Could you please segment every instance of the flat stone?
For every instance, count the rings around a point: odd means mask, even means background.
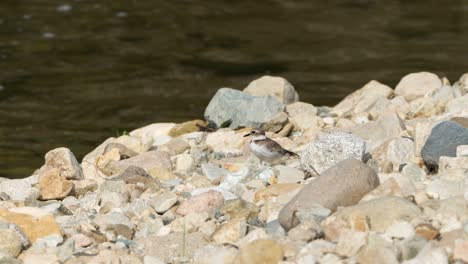
[[[318,123],[320,122],[321,118],[316,116],[317,114],[317,108],[311,104],[306,103],[302,102],[297,102],[286,106],[286,111],[288,114],[290,120],[294,126],[295,130],[304,131],[311,128],[313,129],[319,127]]]
[[[280,112],[274,117],[262,126],[262,129],[267,132],[272,132],[276,133],[280,131],[288,122],[288,115],[284,112]]]
[[[229,243],[234,243],[246,235],[247,229],[247,225],[245,217],[239,217],[230,220],[219,227],[215,232],[212,237],[213,242],[218,244]]]
[[[159,213],[164,213],[176,204],[178,200],[178,198],[176,194],[171,192],[166,192],[164,193],[159,195],[151,199],[150,203],[153,208]]]
[[[352,206],[343,208],[339,210],[334,214],[326,219],[322,224],[325,233],[328,238],[332,240],[336,240],[344,229],[349,228],[359,231],[374,231],[383,232],[395,222],[404,220],[409,222],[413,219],[421,215],[421,210],[414,204],[402,198],[391,196],[384,197],[365,202]]]
[[[35,187],[32,186],[35,185],[39,182],[39,175],[35,175],[22,179],[11,179],[13,180],[7,179],[0,181],[0,193],[5,193],[12,200],[18,200],[22,201],[27,200],[36,200],[40,194],[39,190]]]
[[[318,178],[307,185],[282,209],[279,215],[279,220],[283,228],[287,230],[298,224],[298,219],[294,216],[296,211],[303,210],[319,205],[332,210],[336,210],[340,206],[348,206],[356,203],[366,194],[379,185],[379,180],[376,173],[368,166],[357,160],[344,160],[322,173]]]
[[[395,94],[398,95],[404,96],[407,101],[411,101],[417,99],[434,90],[442,87],[442,83],[438,76],[432,73],[426,72],[419,72],[417,73],[412,73],[407,75],[402,78],[395,88]]]
[[[173,123],[154,123],[130,132],[129,135],[133,137],[137,137],[141,139],[141,143],[144,145],[155,146],[161,145],[169,141],[171,138],[169,135],[170,130],[177,124]]]
[[[284,110],[284,105],[274,97],[270,96],[255,96],[236,90],[228,88],[220,88],[210,102],[205,111],[205,119],[212,123],[217,127],[227,126],[231,128],[236,128],[241,126],[248,127],[259,127],[274,117],[275,115]]]
[[[138,153],[133,150],[128,148],[125,145],[118,143],[111,142],[113,143],[109,143],[105,148],[103,155],[104,155],[110,151],[114,150],[114,149],[118,150],[119,155],[119,159],[117,160],[123,159],[130,158],[138,155]]]
[[[44,200],[62,199],[68,196],[73,188],[73,183],[65,178],[65,177],[60,175],[60,171],[57,169],[51,169],[44,172],[40,175],[39,182],[40,198]]]
[[[274,167],[275,175],[276,175],[278,179],[278,183],[298,183],[304,180],[305,176],[304,172],[300,170],[295,168],[282,165],[278,165]]]
[[[301,156],[301,163],[304,169],[312,173],[316,172],[321,173],[342,161],[348,159],[353,159],[362,160],[366,150],[366,142],[362,139],[347,133],[336,132],[329,134],[321,134],[318,139],[306,146]]]
[[[211,182],[219,180],[224,177],[228,175],[229,171],[226,170],[215,165],[211,163],[203,163],[201,166],[201,168],[204,176],[205,175]]]
[[[216,131],[207,135],[206,140],[206,144],[210,147],[216,152],[227,153],[238,153],[238,154],[242,153],[242,149],[244,145],[245,138],[243,137],[245,133],[241,133],[234,131]]]
[[[441,156],[454,157],[456,156],[456,150],[457,146],[462,145],[468,144],[468,129],[463,127],[455,122],[450,121],[446,121],[437,125],[432,129],[431,133],[426,142],[421,152],[421,156],[428,167],[433,168],[437,168],[439,164],[439,160]]]
[[[200,126],[203,127],[207,126],[206,122],[202,120],[192,120],[182,123],[178,124],[173,127],[169,130],[168,135],[172,137],[176,137],[180,136],[184,134],[200,131]]]
[[[437,238],[440,234],[438,230],[433,226],[431,224],[427,224],[425,223],[423,224],[419,224],[415,229],[415,233],[419,236],[427,240],[432,240]]]
[[[453,259],[455,260],[459,260],[465,262],[465,263],[468,262],[468,240],[464,240],[457,243],[455,243],[455,246],[453,254]]]
[[[439,199],[444,199],[457,196],[463,195],[465,191],[465,186],[463,182],[452,181],[448,180],[440,179],[436,179],[427,185],[426,189],[426,193],[430,196]]]
[[[118,162],[118,166],[122,172],[123,171],[133,165],[141,168],[147,171],[151,171],[152,169],[159,168],[164,168],[170,170],[172,169],[172,164],[170,159],[170,155],[166,152],[158,151],[148,151],[131,158],[123,160]]]
[[[255,264],[259,263],[270,264],[274,264],[278,263],[283,260],[284,251],[281,245],[277,242],[273,240],[265,239],[258,239],[240,248],[239,252],[236,259],[236,263]]]
[[[33,215],[22,213],[17,213],[8,211],[4,209],[0,209],[0,220],[5,222],[12,223],[20,227],[21,229],[26,235],[33,244],[38,238],[56,234],[62,237],[62,232],[60,227],[55,220],[53,216],[47,214],[41,215]]]
[[[414,228],[409,222],[405,221],[398,221],[389,226],[385,232],[385,235],[390,238],[403,239],[407,239],[412,238],[415,234],[415,230]]]
[[[220,192],[214,191],[209,191],[192,197],[185,201],[177,208],[176,213],[184,216],[194,212],[209,212],[214,209],[223,204],[224,200],[223,196]]]

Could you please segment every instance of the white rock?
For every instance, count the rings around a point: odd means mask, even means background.
[[[151,199],[150,203],[153,208],[160,214],[165,212],[168,210],[177,203],[178,199],[177,195],[174,193],[170,192],[166,192],[164,193],[159,195]]]
[[[427,72],[420,72],[416,73],[412,73],[407,75],[402,78],[395,88],[395,94],[404,96],[407,101],[411,101],[424,96],[426,94],[434,90],[442,87],[442,81],[435,74]]]
[[[169,137],[169,131],[177,124],[173,123],[155,123],[135,130],[129,133],[130,136],[142,138],[141,139],[142,144],[147,145],[154,145],[154,143],[156,143],[160,145],[165,144],[161,142],[158,142],[162,140],[159,138],[165,138]]]
[[[314,170],[320,173],[346,159],[355,159],[362,160],[366,150],[366,142],[360,138],[350,134],[338,132],[328,134],[321,134],[317,140],[306,146],[304,151],[301,156],[301,163],[304,169],[310,172],[314,172]]]
[[[176,165],[176,171],[185,173],[191,171],[194,167],[195,166],[194,161],[191,155],[189,154],[181,154],[177,156]]]
[[[463,182],[451,181],[440,179],[436,179],[429,184],[426,189],[426,192],[429,196],[440,199],[444,199],[464,194],[465,187]]]
[[[206,140],[206,144],[212,148],[216,152],[236,154],[241,154],[244,143],[245,138],[244,138],[242,133],[235,132],[235,131],[224,130],[220,130],[215,132],[208,134]]]
[[[402,262],[402,264],[448,264],[449,262],[448,257],[443,248],[437,248],[431,243],[427,243],[425,247],[418,253],[416,257],[410,260]]]
[[[397,138],[390,141],[387,147],[387,160],[391,160],[394,165],[399,166],[399,165],[407,163],[409,159],[413,156],[414,156],[414,151],[415,145],[413,141],[413,140],[406,138]]]
[[[367,234],[366,232],[361,232],[348,229],[342,231],[339,237],[337,246],[336,247],[336,252],[340,255],[346,256],[349,257],[356,255],[359,250],[366,244]]]
[[[32,187],[33,185],[38,184],[39,177],[38,175],[34,175],[23,179],[15,179],[11,180],[9,179],[5,179],[0,182],[0,193],[2,192],[6,194],[13,200],[18,200],[23,201],[29,199],[35,200],[39,197],[40,193],[38,188]]]
[[[47,170],[55,168],[59,170],[61,176],[67,179],[79,180],[83,178],[83,174],[82,169],[72,152],[67,148],[57,148],[48,152],[45,156],[45,166],[44,170]]]
[[[153,256],[145,255],[143,259],[143,263],[146,264],[165,264],[165,262],[164,262],[159,258],[155,256]]]
[[[400,222],[396,222],[390,226],[389,226],[385,232],[385,235],[390,238],[406,239],[409,238],[413,237],[415,235],[415,231],[413,227],[409,222],[405,221],[398,221]]]
[[[278,179],[278,183],[296,183],[300,182],[304,179],[305,175],[303,171],[300,170],[295,168],[282,165],[278,165],[274,167],[274,172]]]

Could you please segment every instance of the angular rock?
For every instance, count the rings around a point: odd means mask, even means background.
[[[295,216],[295,212],[301,210],[306,210],[317,204],[324,207],[335,211],[340,206],[348,206],[356,203],[366,194],[375,188],[379,185],[379,180],[376,173],[369,167],[360,161],[356,160],[344,160],[322,173],[319,178],[311,182],[302,189],[281,211],[279,215],[279,221],[284,229],[288,230],[298,224],[298,220]]]
[[[374,106],[378,99],[383,98],[387,98],[393,94],[393,90],[389,87],[374,80],[372,80],[361,88],[346,97],[339,103],[333,108],[333,112],[337,113],[339,115],[352,111],[355,113],[367,112],[370,108]]]
[[[295,168],[282,165],[278,165],[274,167],[275,175],[276,175],[278,179],[278,183],[296,183],[300,182],[304,180],[305,176],[304,172],[300,170]]]
[[[286,106],[286,112],[288,113],[290,121],[294,124],[295,130],[299,130],[304,131],[310,128],[317,128],[319,121],[321,118],[316,116],[317,114],[317,108],[310,104],[302,102],[297,102]]]
[[[213,234],[212,239],[215,243],[219,244],[228,243],[234,243],[246,235],[247,229],[247,225],[245,217],[239,217],[230,220],[219,227],[217,231]]]
[[[453,259],[462,261],[467,264],[468,260],[468,240],[464,240],[455,244],[455,246],[453,255]]]
[[[274,97],[270,96],[253,96],[240,91],[228,88],[220,88],[210,102],[205,111],[205,119],[212,123],[217,127],[227,126],[231,128],[243,127],[259,127],[271,119],[280,112],[284,111],[284,105]]]
[[[151,206],[159,213],[164,213],[177,203],[178,199],[177,195],[174,193],[170,192],[166,192],[155,197],[150,201]]]
[[[38,198],[40,194],[39,190],[32,186],[37,184],[39,180],[39,175],[34,175],[23,179],[7,179],[0,181],[0,193],[6,194],[12,200],[18,200],[22,201],[27,200],[34,200]]]
[[[379,263],[386,264],[399,264],[398,257],[398,253],[397,249],[393,247],[391,243],[385,240],[379,236],[375,234],[371,234],[368,238],[366,244],[358,254],[357,259],[358,263],[367,264]]]
[[[138,155],[138,153],[128,148],[124,145],[119,143],[109,143],[105,148],[103,155],[104,155],[110,151],[117,149],[119,154],[119,159],[117,160],[130,158]]]
[[[72,152],[67,148],[57,148],[50,151],[45,155],[45,164],[43,170],[44,171],[52,169],[58,169],[61,175],[67,179],[79,180],[83,178],[83,174],[82,169]]]
[[[366,232],[361,232],[347,229],[342,232],[341,232],[336,248],[336,252],[340,255],[349,257],[354,256],[355,256],[362,247],[366,244],[367,234]]]
[[[346,159],[353,159],[362,160],[365,154],[366,148],[366,142],[360,138],[346,133],[337,132],[329,134],[321,134],[318,139],[306,146],[304,151],[301,156],[301,164],[304,169],[312,173],[316,172],[320,174],[331,167]]]
[[[468,94],[465,94],[464,96],[456,98],[448,102],[446,106],[446,112],[452,114],[461,113],[467,110],[468,108]]]
[[[177,208],[176,213],[184,216],[194,212],[209,212],[214,209],[223,204],[224,200],[223,196],[220,192],[214,191],[209,191],[192,197],[185,201]]]
[[[440,247],[436,247],[431,243],[427,243],[425,247],[418,253],[416,257],[410,260],[402,262],[404,264],[448,264],[449,262],[448,257],[444,249]]]
[[[281,77],[269,76],[267,75],[255,80],[250,83],[243,91],[251,95],[256,96],[273,96],[277,98],[281,102],[285,104],[290,104],[298,101],[299,97],[293,86],[285,79]]]
[[[426,72],[420,72],[416,73],[412,73],[407,75],[402,78],[395,88],[395,94],[398,95],[404,96],[407,101],[411,101],[417,99],[434,90],[438,89],[442,87],[442,83],[438,76],[432,73]]]
[[[14,230],[8,229],[2,229],[4,228],[0,229],[0,255],[12,257],[14,258],[18,256],[21,251],[23,246],[21,237]]]
[[[439,199],[444,199],[456,196],[460,196],[464,194],[465,190],[465,186],[463,182],[452,181],[448,180],[441,179],[437,179],[428,184],[426,188],[426,193],[430,196]]]
[[[26,235],[33,244],[38,238],[39,238],[51,235],[57,235],[62,236],[62,232],[59,225],[58,225],[53,216],[47,214],[39,215],[33,215],[22,213],[17,213],[9,211],[4,209],[0,209],[0,220],[6,222],[15,224],[21,228],[21,229]]]
[[[288,115],[284,112],[280,112],[274,117],[262,126],[261,130],[262,129],[267,132],[272,132],[276,133],[280,131],[288,122]]]
[[[124,170],[131,166],[136,166],[141,168],[147,171],[147,172],[152,170],[156,168],[164,168],[168,170],[172,170],[172,164],[170,159],[170,155],[166,152],[158,151],[149,151],[141,154],[137,156],[127,159],[118,162],[118,166],[121,171],[126,171]]]
[[[44,172],[40,175],[39,181],[40,199],[45,200],[62,199],[68,196],[71,191],[73,187],[73,183],[65,178],[65,177],[60,175],[60,171],[57,169],[51,169]]]
[[[169,130],[168,135],[172,137],[177,137],[182,135],[185,134],[193,132],[200,131],[200,127],[204,127],[208,125],[207,124],[206,122],[202,120],[191,120],[193,121],[189,121],[182,123],[176,125]]]
[[[169,135],[169,131],[177,124],[173,123],[155,123],[135,130],[129,133],[130,136],[140,138],[143,145],[154,146],[158,146],[163,144],[167,142],[172,138]]]
[[[444,121],[433,128],[430,135],[427,140],[421,152],[421,155],[426,165],[431,168],[437,168],[439,163],[439,159],[441,156],[456,157],[456,150],[457,146],[462,145],[468,144],[468,129],[463,127],[456,122],[448,121]]]
[[[385,235],[390,238],[404,239],[408,239],[413,237],[415,235],[415,231],[414,227],[408,222],[406,221],[398,221],[389,226],[385,232]]]
[[[390,196],[380,198],[365,202],[352,206],[343,208],[328,218],[322,223],[326,236],[332,240],[336,240],[344,228],[351,228],[360,231],[365,231],[369,230],[382,232],[392,225],[395,221],[404,220],[409,222],[413,219],[421,215],[421,210],[414,204],[402,198]]]
[[[266,264],[273,264],[278,263],[283,260],[284,251],[281,245],[277,242],[273,240],[263,239],[258,239],[240,248],[240,249],[236,258],[236,263],[251,264],[263,263]]]
[[[216,131],[208,134],[206,140],[206,144],[212,148],[214,152],[229,153],[242,153],[242,149],[244,145],[245,138],[243,137],[245,133],[241,133],[233,131]]]
[[[430,224],[419,224],[415,229],[415,234],[427,240],[432,240],[437,238],[440,234],[438,230],[433,226]]]

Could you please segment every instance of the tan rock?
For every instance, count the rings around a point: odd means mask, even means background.
[[[22,249],[23,245],[21,238],[21,236],[15,231],[11,229],[0,229],[0,255],[5,255],[10,257],[15,258],[18,256]]]
[[[4,209],[0,209],[0,220],[6,222],[13,223],[19,226],[29,239],[33,243],[39,238],[51,235],[57,235],[62,236],[62,232],[60,227],[55,220],[53,216],[49,215],[45,215],[40,217],[35,217],[31,215],[27,214],[19,213],[14,213]]]
[[[176,213],[184,216],[194,212],[209,212],[214,209],[223,204],[224,198],[221,193],[216,191],[210,190],[210,191],[194,196],[185,201],[177,208]]]
[[[349,159],[341,162],[322,173],[317,179],[311,182],[302,189],[281,211],[278,218],[283,228],[288,230],[298,224],[298,220],[294,213],[303,209],[305,211],[317,205],[327,208],[331,210],[335,210],[339,207],[352,205],[356,203],[366,194],[379,185],[379,180],[376,173],[368,166],[357,160]]]
[[[366,244],[367,237],[367,233],[365,232],[361,232],[347,229],[342,232],[341,233],[336,248],[336,252],[340,255],[349,257],[354,256],[358,253],[361,248]]]
[[[262,189],[260,190],[255,193],[254,202],[256,203],[261,201],[265,201],[272,198],[273,197],[277,197],[288,193],[295,192],[299,191],[304,186],[300,184],[292,183],[277,183],[279,184],[274,184],[267,187],[268,188]]]
[[[60,175],[59,169],[52,169],[47,171],[46,171],[40,175],[39,184],[40,194],[40,198],[44,200],[62,199],[66,197],[71,191],[73,187],[73,183],[64,177]]]
[[[239,133],[235,131],[226,131],[221,130],[208,134],[206,138],[206,144],[212,148],[214,152],[233,153],[242,153],[242,150],[244,143],[245,138],[243,137],[245,133]]]
[[[317,109],[311,104],[306,103],[302,102],[297,102],[286,106],[286,112],[288,113],[290,121],[293,123],[295,131],[296,130],[304,131],[308,129],[317,129],[322,126],[323,123],[320,117],[317,117]]]
[[[259,78],[251,82],[243,91],[254,96],[273,96],[277,98],[281,102],[285,104],[290,104],[298,101],[299,97],[293,86],[285,79],[281,77],[270,76],[266,75]]]
[[[212,239],[215,243],[219,244],[228,243],[234,243],[243,237],[244,237],[247,231],[247,227],[246,218],[241,217],[235,218],[230,220],[219,227],[217,231],[213,234]]]
[[[395,94],[398,95],[404,96],[407,101],[411,101],[424,96],[426,94],[434,90],[442,87],[442,82],[437,75],[427,72],[419,72],[417,73],[412,73],[407,75],[402,78],[395,88]]]
[[[81,167],[72,152],[67,148],[57,148],[48,152],[45,156],[45,166],[44,171],[49,170],[54,168],[59,170],[61,175],[67,179],[71,179],[78,180],[83,178],[83,173]]]
[[[459,260],[465,262],[465,263],[468,262],[468,240],[464,240],[457,243],[455,243],[455,246],[453,254],[453,259],[455,260]]]
[[[205,121],[196,119],[198,120],[195,120],[189,121],[182,123],[178,124],[173,127],[169,130],[168,135],[172,137],[177,137],[181,135],[193,132],[200,131],[200,126],[204,128],[207,124]]]
[[[176,178],[177,177],[166,168],[162,167],[158,167],[160,168],[154,168],[150,169],[148,173],[150,174],[150,176],[161,181],[168,181]]]
[[[431,224],[427,224],[425,223],[423,224],[419,224],[415,229],[415,233],[420,236],[427,240],[432,240],[437,238],[440,234],[438,230],[433,226]]]
[[[277,242],[273,240],[263,239],[258,239],[248,244],[240,249],[237,256],[235,263],[238,264],[256,264],[260,263],[267,264],[276,264],[280,262],[283,258],[284,252],[282,246]]]

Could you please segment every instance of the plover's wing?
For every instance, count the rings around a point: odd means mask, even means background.
[[[256,144],[260,146],[266,151],[279,153],[281,155],[289,155],[299,157],[299,155],[295,153],[285,149],[278,143],[275,141],[269,138],[264,138],[266,139],[256,140],[254,141]]]

